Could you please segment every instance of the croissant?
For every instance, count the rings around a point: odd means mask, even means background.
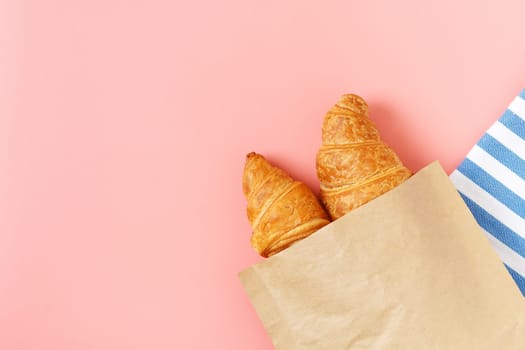
[[[382,141],[376,127],[368,117],[368,106],[362,98],[356,95],[348,94],[341,97],[335,106],[331,108],[325,116],[322,131],[322,145],[317,155],[316,167],[321,186],[320,197],[333,220],[364,204],[395,187],[411,176],[411,172],[402,163],[394,151]]]
[[[253,230],[251,241],[253,247],[262,257],[269,257],[285,249],[295,242],[308,236],[330,222],[329,217],[318,199],[309,188],[303,183],[295,180],[282,170],[270,164],[262,155],[252,152],[247,155],[243,178],[243,192],[247,199],[247,215]]]

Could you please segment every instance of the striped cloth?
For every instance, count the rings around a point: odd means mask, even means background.
[[[466,158],[450,176],[452,181],[482,228],[524,295],[525,295],[525,89],[513,101],[498,121],[492,125],[468,154]]]

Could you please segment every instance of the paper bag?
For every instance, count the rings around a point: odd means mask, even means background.
[[[438,163],[433,163],[396,188],[341,218],[284,251],[241,272],[240,277],[247,293],[277,350],[324,349],[377,350],[381,349],[500,350],[525,350],[525,303],[519,291],[452,184]]]

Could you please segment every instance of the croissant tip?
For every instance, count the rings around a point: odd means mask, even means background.
[[[364,101],[364,99],[360,96],[356,94],[351,93],[347,93],[342,95],[341,94],[340,100],[357,100]]]
[[[368,110],[368,106],[365,100],[361,96],[354,94],[343,94],[337,103],[337,106],[346,109],[352,110],[359,113],[366,114]]]
[[[351,93],[347,93],[342,95],[341,94],[341,98],[351,98],[363,100],[364,99],[360,96],[356,94]]]
[[[255,152],[249,152],[246,156],[246,163],[251,163],[251,162],[263,159],[263,160],[265,159],[262,155]]]

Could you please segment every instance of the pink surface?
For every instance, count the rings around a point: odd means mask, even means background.
[[[245,201],[241,192],[241,177],[245,154],[254,149],[317,189],[314,165],[323,115],[343,92],[357,92],[369,101],[372,116],[385,138],[413,171],[438,158],[449,172],[455,167],[481,134],[500,114],[525,84],[525,46],[523,42],[524,1],[443,1],[431,3],[418,1],[326,1],[318,2],[290,1],[11,1],[0,1],[0,317],[0,349],[272,349],[271,345],[235,274],[260,259],[249,246],[250,227],[245,216]]]

